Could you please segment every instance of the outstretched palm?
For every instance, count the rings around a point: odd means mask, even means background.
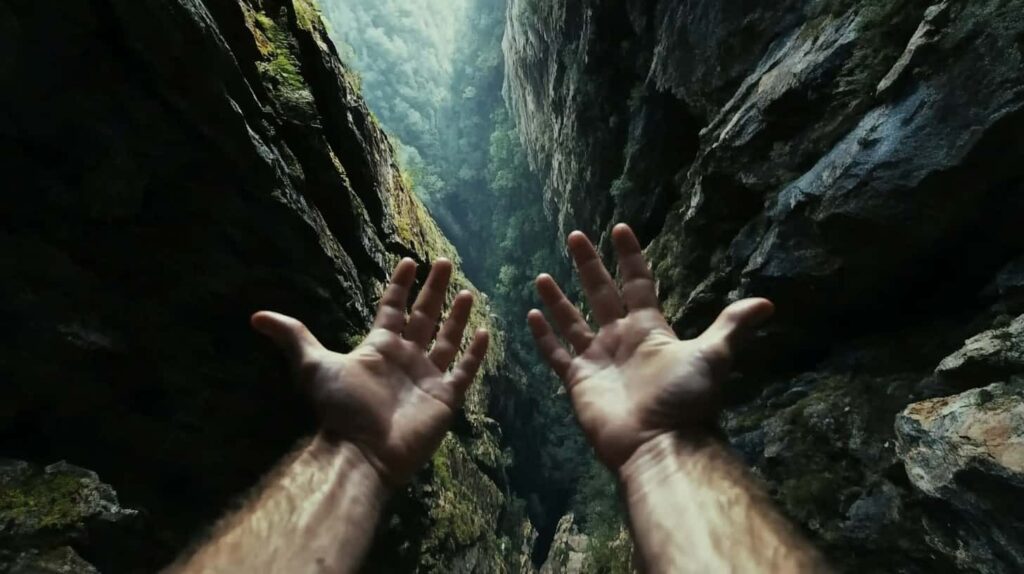
[[[614,228],[612,236],[617,253],[622,284],[621,291],[599,258],[594,246],[582,233],[574,232],[569,238],[569,246],[599,329],[596,334],[550,276],[542,274],[537,281],[538,291],[561,334],[575,352],[575,357],[563,347],[540,310],[531,310],[528,319],[539,350],[566,385],[581,426],[603,463],[616,470],[645,442],[665,432],[706,425],[717,417],[716,387],[727,374],[733,349],[738,339],[772,314],[773,306],[765,299],[751,299],[738,302],[724,310],[713,326],[695,340],[680,341],[660,312],[653,276],[633,232],[625,224]]]
[[[472,294],[466,291],[459,293],[432,349],[426,351],[434,334],[453,267],[448,260],[436,261],[407,321],[405,308],[415,278],[416,264],[407,258],[399,264],[382,299],[373,328],[364,341],[348,355],[326,350],[300,321],[276,313],[262,312],[253,316],[253,327],[270,337],[287,352],[296,368],[300,382],[310,393],[327,437],[348,441],[356,445],[387,482],[397,484],[409,479],[429,458],[439,445],[480,365],[488,345],[487,331],[478,331],[463,358],[451,372],[445,373],[457,354],[473,302]]]

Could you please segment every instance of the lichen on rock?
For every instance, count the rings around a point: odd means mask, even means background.
[[[2,460],[0,464],[0,570],[15,573],[42,572],[96,572],[93,566],[81,558],[70,546],[84,548],[103,560],[122,550],[116,548],[116,538],[111,532],[130,533],[142,523],[138,511],[122,507],[112,487],[100,481],[96,473],[61,461],[40,469],[22,461]]]
[[[933,399],[911,404],[896,419],[899,453],[907,467],[908,476],[914,485],[929,495],[951,500],[965,510],[982,513],[1001,513],[998,504],[983,504],[975,498],[997,494],[993,491],[973,493],[969,491],[972,474],[980,473],[997,481],[1004,481],[1010,492],[1024,493],[1024,475],[1024,380],[1019,379],[1010,383],[996,383],[953,396]]]

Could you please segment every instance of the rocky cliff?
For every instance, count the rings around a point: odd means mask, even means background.
[[[954,1],[788,0],[780,2],[660,0],[513,0],[507,13],[505,93],[534,166],[545,177],[548,206],[564,233],[576,227],[602,238],[614,221],[627,221],[640,231],[659,278],[661,298],[676,329],[693,335],[727,302],[748,295],[768,296],[778,304],[777,320],[754,343],[728,393],[733,404],[723,423],[735,444],[786,510],[844,570],[1019,572],[1024,566],[1020,512],[1022,451],[1020,405],[1022,289],[1024,176],[1024,4],[1019,0]]]
[[[168,562],[315,426],[277,351],[247,329],[249,313],[266,307],[301,317],[329,347],[346,351],[365,331],[390,267],[405,255],[424,263],[437,256],[458,256],[402,181],[390,145],[328,39],[315,6],[308,0],[96,0],[53,5],[26,0],[0,2],[0,170],[5,174],[0,203],[0,326],[0,454],[44,465],[61,459],[94,470],[134,512],[127,538],[105,537],[65,495],[80,502],[74,481],[15,462],[0,486],[0,570],[36,571],[40,555],[68,571],[147,571]],[[372,571],[503,571],[527,535],[506,491],[498,430],[486,413],[489,385],[481,384],[432,465],[408,491],[397,497],[371,561]],[[486,366],[486,380],[501,361],[501,341]],[[489,324],[486,305],[472,319],[477,326]]]

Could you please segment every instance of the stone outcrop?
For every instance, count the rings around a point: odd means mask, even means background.
[[[910,481],[925,494],[950,502],[962,516],[961,520],[994,539],[997,545],[980,545],[968,538],[968,542],[975,551],[995,550],[996,556],[986,557],[995,562],[998,556],[1015,564],[1024,564],[1024,521],[1022,517],[1024,494],[1024,377],[1009,384],[997,383],[953,396],[922,401],[908,406],[896,419],[899,457],[903,459]],[[977,559],[977,554],[967,551],[960,566],[967,569],[977,567],[967,559]]]
[[[388,140],[366,107],[348,69],[340,62],[311,0],[107,0],[53,5],[18,0],[0,6],[0,167],[6,175],[0,200],[0,322],[4,327],[0,336],[0,453],[33,461],[66,459],[98,471],[131,507],[144,511],[145,528],[133,545],[141,551],[114,557],[114,571],[155,571],[196,537],[315,425],[277,350],[248,329],[248,315],[264,307],[301,317],[328,347],[345,351],[364,333],[391,266],[406,255],[422,263],[456,253],[402,181]],[[498,565],[518,560],[520,520],[510,511],[497,426],[487,416],[488,384],[476,388],[444,452],[408,491],[399,494],[372,558],[372,571],[497,571]],[[485,370],[494,374],[502,358],[500,337]],[[490,323],[484,298],[471,323]],[[453,288],[473,287],[460,276]],[[73,556],[61,554],[54,561],[75,562]]]
[[[62,461],[43,468],[35,468],[25,461],[0,461],[0,571],[16,574],[43,573],[91,574],[97,572],[94,566],[80,556],[72,546],[83,549],[90,558],[101,564],[113,564],[115,554],[138,552],[130,545],[140,523],[138,511],[121,507],[116,494],[111,486],[100,481],[97,474]]]
[[[1022,240],[1017,228],[1024,215],[1024,6],[1020,0],[878,2],[873,0],[751,2],[513,0],[508,11],[506,94],[533,164],[546,180],[547,204],[565,233],[577,227],[606,242],[611,223],[624,220],[638,229],[655,268],[663,304],[676,331],[689,336],[704,328],[727,302],[746,296],[768,296],[777,303],[777,317],[740,358],[743,375],[729,384],[730,409],[723,422],[735,445],[785,509],[843,569],[904,572],[973,570],[1010,573],[1024,567],[1014,546],[1003,539],[1002,512],[967,516],[951,499],[933,496],[915,485],[899,456],[894,422],[909,404],[1010,380],[1019,370]]]
[[[589,542],[589,536],[580,533],[575,523],[574,515],[570,513],[562,517],[557,526],[547,558],[540,570],[540,574],[581,574],[584,570],[587,546]]]
[[[1010,374],[1024,372],[1024,315],[1021,315],[1004,327],[986,331],[972,337],[966,341],[964,347],[947,357],[938,366],[935,372],[939,377],[972,387],[1005,377]]]

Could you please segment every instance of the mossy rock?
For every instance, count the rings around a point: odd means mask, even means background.
[[[0,461],[0,572],[96,572],[93,566],[80,557],[71,546],[87,545],[100,533],[110,533],[112,528],[137,524],[140,515],[137,511],[121,507],[112,487],[100,481],[96,473],[61,461],[41,469],[20,461]]]
[[[73,536],[91,520],[115,522],[136,517],[137,511],[122,508],[112,487],[101,482],[96,474],[62,461],[48,466],[41,471],[21,461],[8,461],[0,464],[0,534],[6,541],[41,536]]]

